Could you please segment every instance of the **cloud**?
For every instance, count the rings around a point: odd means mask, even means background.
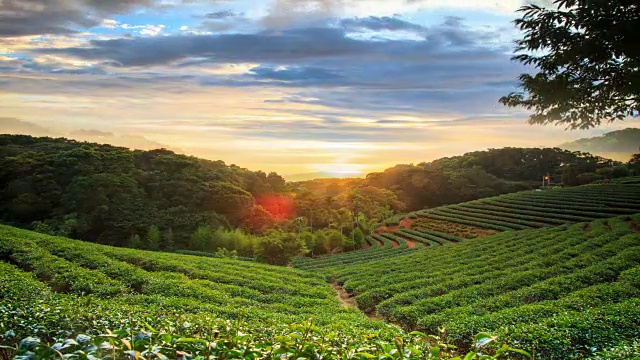
[[[201,36],[177,35],[154,38],[124,38],[109,40],[93,40],[88,47],[74,47],[63,49],[39,49],[35,52],[70,55],[89,60],[97,60],[112,61],[123,66],[139,66],[165,64],[191,57],[207,57],[212,62],[222,63],[235,62],[261,62],[288,63],[300,60],[343,56],[366,52],[378,51],[364,43],[346,38],[342,29],[320,28],[309,28],[286,31],[276,35],[268,32],[253,34],[230,34]]]
[[[111,19],[103,19],[103,20],[100,26],[106,28],[112,29],[116,28],[119,24],[119,22],[115,20]]]
[[[125,14],[137,7],[143,6],[147,7],[153,5],[153,0],[111,0],[107,1],[99,0],[1,0],[0,5],[0,36],[17,36],[51,34],[68,34],[78,32],[77,28],[89,28],[97,26],[103,23],[104,19],[116,14]]]
[[[270,28],[287,28],[296,24],[311,24],[331,18],[340,16],[346,6],[347,0],[274,0],[269,8],[268,13],[262,20],[263,24]]]
[[[206,58],[212,63],[251,62],[279,64],[294,64],[298,62],[327,60],[344,61],[348,59],[365,62],[370,61],[382,62],[387,61],[397,61],[401,63],[431,61],[454,54],[465,55],[464,51],[475,51],[474,47],[487,48],[491,42],[479,44],[491,38],[492,34],[472,31],[464,28],[458,19],[450,18],[445,23],[425,30],[425,37],[423,41],[390,40],[386,41],[366,41],[350,38],[344,28],[322,27],[300,28],[276,32],[267,31],[251,34],[230,34],[197,36],[183,35],[176,35],[153,38],[125,38],[105,40],[92,40],[89,46],[49,49],[39,49],[34,51],[42,53],[70,55],[89,60],[111,61],[125,67],[167,64],[180,60],[196,57]],[[353,23],[373,27],[418,27],[409,23],[382,19],[368,19],[364,21],[355,19]]]
[[[389,31],[400,31],[423,32],[426,30],[424,26],[408,22],[397,17],[377,17],[372,16],[365,18],[357,18],[343,19],[340,24],[348,30],[353,31],[369,30],[376,31],[388,30]]]
[[[322,68],[314,67],[295,67],[275,68],[267,66],[260,66],[251,69],[252,76],[257,79],[283,81],[290,82],[312,81],[315,82],[333,80],[343,77],[336,72]]]
[[[139,33],[142,35],[152,36],[156,36],[160,34],[163,30],[165,27],[165,25],[147,25],[142,28]]]
[[[517,75],[524,70],[520,65],[510,62],[510,49],[501,44],[492,42],[496,35],[492,30],[467,28],[463,20],[453,17],[445,18],[441,25],[423,26],[394,17],[369,17],[342,20],[346,26],[302,28],[246,34],[197,35],[176,35],[94,40],[85,45],[39,49],[32,50],[35,55],[75,59],[95,65],[71,71],[97,71],[106,67],[114,74],[108,78],[90,83],[73,85],[74,88],[121,86],[135,88],[145,84],[166,85],[176,89],[188,89],[189,83],[204,87],[235,87],[290,88],[292,92],[266,100],[273,104],[303,104],[326,108],[338,108],[348,112],[361,111],[407,114],[419,112],[436,117],[460,117],[473,114],[486,115],[501,114],[508,111],[497,104],[497,99],[515,88]],[[389,39],[372,41],[351,38],[348,29],[393,30],[408,29],[421,32],[421,40]],[[215,69],[229,68],[230,64],[256,64],[231,72],[222,72]]]
[[[321,23],[331,19],[368,16],[387,16],[391,14],[404,14],[413,13],[425,10],[446,9],[483,10],[495,14],[511,14],[526,2],[522,0],[503,0],[497,1],[475,0],[350,0],[274,0],[262,20],[263,24],[270,28],[284,29],[294,26],[306,26]]]
[[[230,10],[223,10],[225,11],[220,11],[209,13],[203,16],[205,17],[203,18],[217,20],[230,18],[231,17],[235,17],[243,15],[234,12]]]

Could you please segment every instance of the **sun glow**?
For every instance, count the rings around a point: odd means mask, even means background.
[[[364,164],[338,163],[328,163],[326,164],[315,164],[311,167],[317,171],[322,172],[335,177],[339,177],[343,178],[348,177],[358,177],[362,176],[367,172],[368,166]]]

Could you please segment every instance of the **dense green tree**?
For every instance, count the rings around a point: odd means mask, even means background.
[[[142,247],[142,241],[139,235],[137,234],[133,234],[129,239],[127,245],[128,247],[132,248],[141,249]]]
[[[311,256],[315,256],[316,241],[316,237],[313,232],[308,231],[304,231],[300,233],[300,238],[304,243],[307,249],[309,249]]]
[[[212,237],[213,237],[213,233],[210,227],[200,225],[191,236],[190,247],[191,250],[202,251],[206,251],[210,250]]]
[[[578,171],[576,167],[572,165],[565,167],[562,174],[562,181],[563,185],[568,186],[572,186],[579,185],[580,183],[578,179],[579,172]]]
[[[328,234],[327,236],[328,240],[329,250],[332,251],[343,246],[345,243],[345,238],[341,231],[337,230],[331,230]]]
[[[314,256],[328,254],[330,250],[329,240],[324,230],[319,230],[314,233],[315,237],[314,246],[312,250]]]
[[[277,265],[288,265],[294,257],[304,255],[307,251],[304,242],[296,234],[292,233],[276,231],[271,231],[259,239],[255,247],[254,256],[258,259],[267,263]]]
[[[353,239],[353,242],[356,249],[362,248],[365,245],[366,241],[365,235],[359,227],[358,227],[356,228],[355,228],[352,235]]]
[[[63,139],[40,138],[18,135],[0,135],[0,221],[23,227],[44,223],[50,228],[51,233],[116,245],[126,245],[131,233],[145,234],[150,226],[161,223],[163,229],[171,229],[175,248],[190,248],[191,236],[199,225],[208,226],[213,229],[235,227],[246,224],[257,223],[255,231],[259,233],[277,225],[269,221],[253,221],[252,217],[261,215],[255,208],[251,188],[263,188],[270,193],[287,190],[283,179],[275,173],[267,175],[261,172],[254,172],[219,161],[210,161],[177,154],[165,149],[138,151],[107,145],[92,144]],[[165,238],[161,237],[160,249],[173,248],[164,244]],[[255,228],[245,227],[251,232]]]
[[[629,166],[630,170],[634,172],[634,175],[640,175],[640,154],[634,154],[628,163],[628,168]]]
[[[144,249],[156,251],[160,249],[161,234],[159,229],[156,225],[151,225],[148,229],[143,241],[142,245]]]
[[[173,232],[172,228],[168,228],[163,232],[161,245],[163,250],[168,251],[170,252],[175,250],[176,248]]]
[[[211,238],[209,244],[210,251],[216,251],[222,248],[226,249],[230,251],[234,251],[243,256],[252,256],[256,241],[255,237],[245,233],[240,229],[229,230],[223,228],[219,228],[211,234]]]
[[[524,33],[524,38],[517,41],[515,60],[529,66],[534,66],[538,72],[534,74],[522,74],[519,81],[523,91],[510,94],[499,101],[510,107],[519,106],[534,111],[528,121],[533,124],[562,124],[573,129],[584,129],[637,114],[640,110],[640,48],[637,44],[640,25],[640,4],[635,0],[554,0],[552,9],[533,4],[524,6],[519,11],[524,15],[515,21],[516,26]]]

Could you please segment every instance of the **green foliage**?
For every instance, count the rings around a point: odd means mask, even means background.
[[[135,234],[133,234],[130,238],[127,244],[127,248],[128,247],[136,249],[141,249],[142,247],[142,241],[139,235]]]
[[[507,344],[533,350],[538,358],[582,358],[593,356],[601,349],[620,349],[620,343],[628,343],[636,338],[637,330],[633,324],[639,320],[640,282],[640,236],[636,231],[640,217],[636,214],[631,217],[625,216],[557,227],[506,232],[476,240],[460,242],[455,246],[437,247],[429,251],[415,251],[399,257],[381,257],[376,260],[352,264],[335,262],[328,273],[349,292],[355,293],[359,308],[378,313],[391,321],[432,333],[445,329],[444,341],[455,345],[464,350],[472,347],[471,336],[479,331],[490,331],[499,335]],[[597,190],[612,198],[611,187]],[[403,238],[420,232],[401,230]],[[421,231],[425,235],[435,233]]]
[[[615,184],[605,184],[562,189],[563,188],[540,191],[529,191],[478,200],[457,205],[450,205],[417,212],[419,216],[424,218],[456,223],[482,228],[503,231],[556,226],[564,223],[586,221],[623,214],[633,214],[640,211],[640,193],[635,185]],[[451,234],[448,229],[433,229],[435,230]]]
[[[328,234],[327,238],[328,238],[329,249],[333,250],[339,248],[343,246],[345,242],[345,238],[341,231],[335,230],[331,230]]]
[[[39,234],[0,225],[0,353],[5,357],[45,359],[74,358],[86,359],[99,358],[190,358],[279,359],[320,358],[368,359],[375,358],[398,359],[460,359],[454,347],[444,344],[441,337],[417,332],[407,333],[394,326],[367,317],[361,313],[341,307],[333,291],[322,277],[294,269],[230,260],[117,248]],[[510,348],[494,336],[482,333],[474,337],[475,348],[466,358],[497,359],[524,352]]]
[[[191,236],[190,247],[192,250],[201,251],[205,251],[210,250],[210,247],[213,234],[212,230],[207,226],[199,226]]]
[[[176,245],[175,244],[174,238],[173,231],[170,227],[163,232],[161,246],[162,244],[162,250],[171,252],[175,250]]]
[[[355,248],[361,248],[366,242],[365,236],[361,229],[359,227],[355,228],[352,235]]]
[[[271,231],[259,239],[255,246],[254,254],[256,259],[275,265],[288,265],[294,257],[304,255],[308,251],[304,242],[297,234],[275,231]]]
[[[312,249],[312,255],[321,255],[329,253],[330,247],[329,240],[325,232],[326,231],[319,230],[314,233],[315,238],[314,245]]]
[[[36,229],[41,232],[125,247],[132,234],[140,234],[144,243],[151,226],[158,226],[161,231],[160,240],[143,245],[148,248],[170,249],[175,248],[201,248],[190,244],[191,236],[199,226],[207,226],[212,229],[236,227],[257,222],[254,218],[257,214],[254,197],[285,191],[284,179],[274,173],[253,172],[234,166],[228,166],[220,161],[210,161],[176,154],[168,150],[136,151],[112,146],[78,142],[64,139],[36,138],[20,135],[0,135],[0,196],[3,200],[0,206],[0,219],[5,223]],[[167,237],[168,228],[173,235]]]
[[[189,326],[178,322],[167,324],[160,329],[150,327],[132,332],[126,330],[108,331],[104,334],[92,335],[63,336],[52,338],[53,345],[46,344],[36,337],[23,338],[16,347],[4,345],[0,348],[13,354],[18,358],[56,359],[73,357],[113,359],[120,358],[150,358],[167,359],[181,357],[204,359],[214,358],[227,359],[334,359],[370,359],[375,358],[412,360],[425,359],[463,359],[455,354],[455,347],[442,343],[438,336],[428,336],[419,332],[413,332],[390,340],[372,338],[352,339],[337,331],[329,331],[310,322],[289,325],[277,330],[239,322],[223,322],[217,321],[214,330],[196,334]],[[464,359],[501,359],[518,354],[524,357],[532,358],[526,351],[512,348],[499,342],[497,337],[482,332],[475,337],[477,349],[467,354]],[[11,332],[7,332],[5,342],[9,343],[14,337]]]
[[[160,244],[161,236],[160,231],[158,227],[152,224],[148,229],[143,241],[142,245],[144,249],[149,250],[156,251],[160,249]]]
[[[360,186],[371,186],[388,189],[392,189],[400,203],[404,204],[407,211],[412,211],[468,201],[539,187],[543,175],[549,174],[554,182],[559,182],[568,167],[577,176],[586,173],[595,173],[598,169],[611,167],[611,160],[581,152],[573,152],[556,148],[503,148],[471,152],[463,155],[439,159],[431,162],[414,165],[398,165],[382,172],[369,174]],[[392,217],[387,214],[377,219],[383,221]],[[386,225],[398,225],[395,223],[386,223]]]
[[[535,112],[529,117],[530,124],[563,124],[572,129],[585,129],[600,125],[603,121],[609,122],[637,115],[640,110],[640,83],[637,74],[640,58],[636,44],[636,31],[640,21],[638,16],[639,4],[632,0],[601,1],[555,0],[553,9],[533,4],[527,5],[518,10],[524,15],[515,21],[516,26],[524,33],[524,38],[517,41],[516,54],[513,59],[526,65],[535,67],[538,72],[534,75],[522,74],[519,79],[524,92],[513,93],[499,100],[504,104],[511,107],[519,106]]]
[[[309,249],[313,256],[313,251],[316,247],[316,235],[309,231],[302,231],[299,236],[302,241],[303,241],[307,249]]]

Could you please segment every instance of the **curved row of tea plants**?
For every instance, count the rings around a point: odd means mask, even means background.
[[[437,338],[417,332],[407,333],[396,326],[368,318],[358,311],[341,307],[333,291],[323,278],[309,272],[248,262],[116,248],[39,234],[0,225],[0,358],[33,359],[210,359],[368,359],[375,358],[398,359],[449,359],[456,355],[452,347],[446,346]],[[504,358],[524,353],[497,342],[492,335],[480,334],[474,338],[478,345],[476,358]]]
[[[354,294],[359,308],[368,312],[375,312],[388,320],[412,329],[434,334],[445,328],[445,341],[466,349],[470,348],[469,335],[479,331],[493,331],[510,344],[533,350],[539,358],[579,358],[594,356],[594,352],[634,341],[640,333],[640,236],[637,232],[640,214],[599,220],[589,223],[566,224],[556,227],[504,232],[494,235],[404,256],[331,269],[329,274],[347,291]]]
[[[307,270],[366,263],[367,262],[382,259],[387,259],[412,253],[424,248],[418,244],[410,249],[405,239],[389,234],[372,234],[368,241],[378,242],[374,239],[377,239],[384,244],[381,248],[372,246],[367,249],[354,251],[350,252],[323,256],[314,258],[296,258],[293,262],[294,267]],[[392,247],[392,240],[397,242],[400,246]]]
[[[394,233],[420,242],[432,246],[439,246],[446,245],[463,241],[463,239],[455,236],[438,232],[427,230],[418,230],[402,229],[394,232]]]
[[[445,206],[417,212],[420,217],[429,219],[456,223],[499,231],[516,230],[550,227],[569,223],[591,221],[597,219],[640,212],[640,186],[624,184],[604,184],[567,188],[549,189],[542,191],[529,191],[492,197],[460,204]],[[446,233],[448,229],[436,229]]]

